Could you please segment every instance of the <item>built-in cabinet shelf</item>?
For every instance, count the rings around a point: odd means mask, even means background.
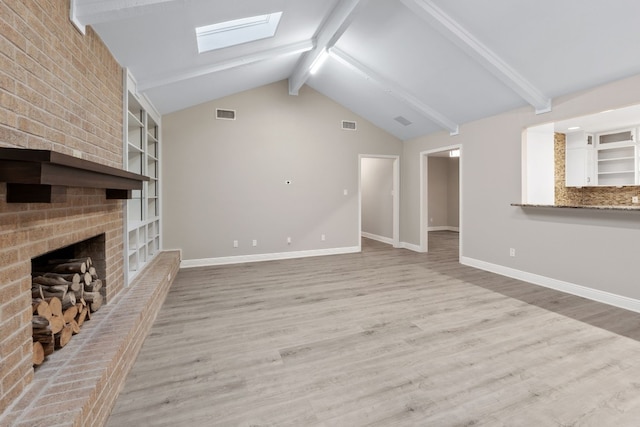
[[[576,132],[567,134],[566,145],[566,186],[571,187],[594,186],[624,186],[640,184],[640,166],[638,146],[636,139],[636,128],[598,133],[594,135],[583,132]]]
[[[129,76],[127,82],[127,91],[125,99],[127,113],[125,127],[126,169],[147,176],[149,180],[143,184],[142,189],[133,191],[132,196],[127,205],[127,246],[126,255],[128,277],[129,283],[143,267],[160,251],[161,245],[159,173],[160,145],[160,119],[152,110],[148,103],[138,98],[133,91],[135,84]]]

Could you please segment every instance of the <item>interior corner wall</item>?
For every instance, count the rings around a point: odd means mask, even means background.
[[[527,127],[639,103],[640,99],[640,74],[595,88],[553,99],[553,112],[536,115],[532,107],[527,106],[460,126],[459,136],[449,136],[445,131],[405,142],[401,174],[401,242],[418,245],[420,241],[420,152],[461,144],[461,185],[462,193],[461,232],[462,258],[499,270],[524,273],[588,288],[603,295],[610,294],[640,300],[640,287],[636,286],[637,243],[640,239],[640,222],[637,212],[619,212],[586,210],[526,209],[510,206],[521,201],[521,161],[522,133]],[[516,248],[516,257],[509,257],[509,248]]]
[[[429,229],[459,229],[459,158],[428,156],[428,165],[427,169],[428,173],[428,206],[427,221]]]
[[[402,142],[307,86],[303,87],[298,96],[289,96],[287,81],[282,81],[163,116],[163,231],[165,248],[181,249],[183,260],[208,260],[217,258],[358,247],[360,242],[358,191],[359,154],[401,155]],[[237,120],[216,120],[216,108],[236,110]],[[357,131],[346,131],[341,128],[341,120],[357,121]]]
[[[440,157],[428,156],[428,165],[427,169],[428,173],[428,228],[439,227],[448,227],[448,158]]]
[[[448,175],[447,180],[448,184],[447,207],[447,224],[448,228],[459,229],[459,215],[460,217],[459,208],[459,158],[448,158]]]
[[[361,165],[361,198],[362,232],[373,236],[393,240],[393,173],[394,159],[378,158],[362,158]]]

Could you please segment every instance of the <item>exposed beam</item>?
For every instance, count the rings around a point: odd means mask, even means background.
[[[307,52],[314,48],[314,44],[312,40],[308,40],[281,46],[240,57],[217,63],[189,69],[184,71],[160,78],[139,82],[137,87],[139,92],[144,92],[162,86],[167,85],[194,78],[243,66],[265,60],[273,59],[279,57]]]
[[[290,95],[297,95],[300,89],[309,78],[311,69],[320,56],[335,44],[346,30],[351,23],[357,10],[367,0],[340,0],[319,32],[316,36],[316,44],[315,48],[306,54],[298,63],[289,79],[289,91]]]
[[[494,52],[476,38],[456,21],[439,8],[430,0],[401,0],[403,4],[441,32],[446,37],[460,47],[469,55],[491,72],[520,96],[533,106],[538,114],[551,111],[551,99],[546,96],[537,88]]]
[[[71,0],[70,7],[70,19],[79,30],[84,34],[86,30],[85,26],[120,19],[145,13],[151,8],[173,2],[178,2],[178,0]]]
[[[375,82],[384,90],[392,95],[402,102],[413,108],[430,120],[436,123],[443,128],[448,130],[451,135],[457,135],[459,131],[459,126],[453,121],[443,115],[414,96],[392,81],[380,75],[370,68],[340,49],[335,47],[329,49],[329,54],[338,61],[355,71],[363,75],[368,80]]]

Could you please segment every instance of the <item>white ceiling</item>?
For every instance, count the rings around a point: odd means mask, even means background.
[[[164,114],[288,78],[292,95],[304,83],[403,140],[445,129],[455,134],[458,125],[526,105],[541,113],[553,107],[553,98],[639,73],[640,2],[636,0],[547,0],[525,1],[503,0],[101,0],[72,0],[71,16],[79,26],[91,25],[123,66],[128,67],[138,83],[138,89]],[[198,55],[194,27],[279,11],[284,12],[275,37]],[[309,75],[310,66],[324,48],[332,54],[316,75]],[[408,127],[393,119],[400,116],[412,122]]]

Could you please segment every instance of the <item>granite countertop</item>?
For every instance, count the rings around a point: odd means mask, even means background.
[[[628,205],[548,205],[534,204],[512,203],[511,206],[527,208],[548,208],[571,209],[580,209],[603,210],[626,211],[640,211],[640,205],[626,206]]]

